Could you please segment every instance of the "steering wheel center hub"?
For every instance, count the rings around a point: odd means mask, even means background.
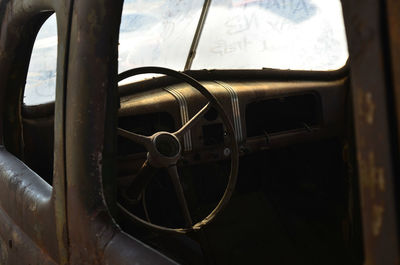
[[[155,148],[160,154],[166,157],[172,158],[180,154],[180,144],[178,140],[174,135],[165,133],[163,133],[156,136],[155,137],[153,143],[154,141]]]
[[[181,155],[181,145],[179,140],[174,134],[167,132],[159,132],[151,136],[151,143],[148,150],[148,157],[149,161],[153,167],[158,167],[156,168],[164,167],[168,167],[176,164],[179,159]]]

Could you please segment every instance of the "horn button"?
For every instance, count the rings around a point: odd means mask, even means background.
[[[161,134],[156,137],[154,141],[155,147],[158,152],[162,155],[168,157],[174,157],[179,154],[180,149],[180,145],[178,140],[173,135],[169,134]]]
[[[153,145],[151,149],[148,154],[149,161],[153,166],[158,167],[164,167],[169,166],[175,164],[178,160],[180,156],[181,150],[181,145],[177,137],[170,133],[164,132],[160,132],[152,135],[152,141]]]

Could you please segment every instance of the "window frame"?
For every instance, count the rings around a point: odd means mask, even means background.
[[[0,33],[0,158],[0,222],[9,225],[9,229],[1,227],[2,236],[9,239],[10,248],[5,258],[5,263],[28,263],[36,261],[42,264],[65,263],[68,258],[67,249],[67,238],[65,238],[65,226],[66,222],[65,201],[64,136],[64,103],[65,67],[68,49],[69,33],[69,18],[71,1],[53,0],[1,0],[0,5],[0,19],[2,27]],[[54,131],[56,136],[54,143],[54,183],[53,188],[22,162],[23,158],[22,108],[22,100],[32,47],[38,32],[44,22],[54,11],[57,15],[58,47],[57,62],[57,89],[55,105],[56,110]]]

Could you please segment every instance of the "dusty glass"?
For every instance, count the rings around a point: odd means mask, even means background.
[[[340,68],[346,63],[348,56],[346,39],[340,0],[212,0],[196,54],[191,69],[253,69],[270,68],[300,70],[332,70]],[[161,66],[183,71],[203,5],[203,1],[181,0],[126,0],[124,3],[120,29],[119,50],[119,72],[142,66]],[[56,65],[57,51],[57,38],[56,19],[54,15],[45,22],[36,39],[30,63],[24,97],[24,104],[33,105],[54,101],[55,96]],[[124,81],[131,82],[132,78]]]
[[[204,28],[192,69],[251,69],[270,68],[300,70],[332,70],[340,68],[346,63],[348,56],[347,45],[340,0],[212,0],[212,2]]]

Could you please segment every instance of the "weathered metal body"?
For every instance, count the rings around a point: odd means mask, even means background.
[[[398,25],[400,20],[399,5],[398,1],[342,1],[350,56],[349,63],[353,104],[357,159],[362,210],[365,264],[399,264],[398,209],[398,176],[399,172],[398,147],[398,124],[399,114],[398,110],[399,102],[396,97],[400,88],[398,84],[399,74],[396,56],[399,52],[400,46],[395,44],[399,41],[400,33]]]
[[[113,125],[111,118],[117,109],[116,74],[117,43],[122,1],[1,1],[0,6],[1,34],[0,40],[1,102],[1,144],[14,147],[1,150],[1,197],[1,264],[129,264],[133,261],[144,264],[169,264],[173,262],[122,232],[113,221],[106,207],[102,187],[102,175],[111,175],[113,171],[103,172],[104,167],[110,168],[108,158],[113,153],[112,146],[105,146],[106,137],[114,137],[111,130],[104,128]],[[58,50],[57,95],[55,106],[54,179],[52,188],[16,158],[20,153],[21,134],[19,129],[21,124],[20,105],[29,59],[35,36],[41,25],[51,12],[55,12],[58,20],[58,36],[61,49]]]
[[[117,81],[118,36],[123,0],[0,0],[0,244],[0,264],[175,264],[175,262],[122,231],[111,216],[115,210],[116,132],[119,101]],[[372,265],[399,264],[398,227],[398,179],[399,170],[400,72],[400,3],[395,0],[377,1],[342,0],[350,54],[349,63],[342,72],[331,74],[343,78],[350,77],[353,105],[356,148],[362,207],[365,264]],[[54,108],[54,144],[53,187],[48,184],[22,162],[23,148],[21,108],[23,93],[32,47],[39,28],[52,12],[56,13],[58,25],[58,52],[56,98]],[[312,79],[319,73],[304,72],[290,73],[270,70],[250,72],[222,71],[216,74],[257,80],[261,77],[270,76],[304,81]],[[330,73],[321,74],[326,80],[330,80]],[[205,72],[193,73],[201,76]]]

